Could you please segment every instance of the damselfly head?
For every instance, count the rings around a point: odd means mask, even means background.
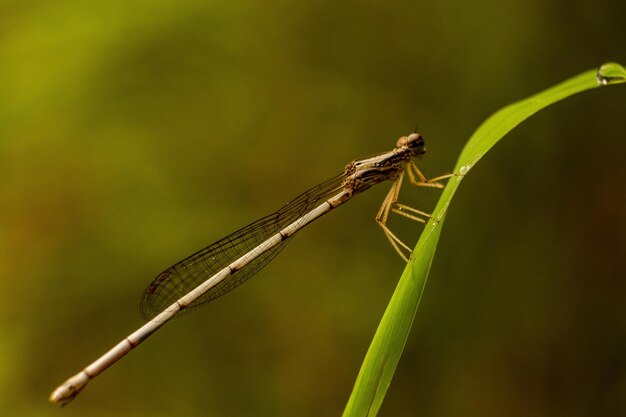
[[[413,156],[418,156],[423,154],[426,152],[424,140],[423,140],[422,136],[417,133],[413,133],[409,135],[399,138],[396,145],[398,147],[407,147]]]

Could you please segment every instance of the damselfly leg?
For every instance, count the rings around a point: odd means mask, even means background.
[[[387,222],[390,212],[400,215],[414,221],[425,224],[432,216],[428,213],[397,202],[404,175],[402,171],[393,184],[390,190],[386,196],[376,216],[376,220],[396,251],[407,263],[412,253],[412,249],[398,238],[387,226]],[[442,189],[443,185],[439,181],[447,179],[455,174],[447,174],[428,179],[411,160],[407,165],[406,169],[409,180],[412,185]]]
[[[407,173],[409,177],[410,181],[413,185],[418,186],[437,188],[442,189],[444,185],[437,181],[448,179],[456,174],[447,174],[428,179],[424,175],[413,161],[409,161],[407,165]],[[417,178],[414,176],[417,175]]]

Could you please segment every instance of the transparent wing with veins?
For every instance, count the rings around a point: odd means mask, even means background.
[[[345,175],[341,174],[306,191],[277,211],[254,222],[221,239],[170,267],[157,276],[145,290],[141,300],[140,308],[143,317],[148,320],[152,318],[190,291],[235,260],[247,253],[279,231],[299,218],[325,200],[341,190]],[[280,244],[264,253],[208,291],[183,311],[189,311],[225,294],[243,283],[259,271],[282,250],[292,237],[286,239]]]

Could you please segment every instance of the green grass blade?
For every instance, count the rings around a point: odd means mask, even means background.
[[[367,353],[342,417],[371,417],[377,414],[389,386],[406,341],[424,288],[440,234],[443,221],[451,200],[462,179],[483,155],[487,152],[505,135],[517,125],[538,111],[552,104],[575,94],[598,87],[626,82],[626,71],[619,64],[609,63],[601,66],[599,70],[591,70],[583,73],[528,98],[503,108],[494,114],[483,123],[470,138],[460,155],[454,170],[456,176],[450,179],[439,200],[431,219],[426,226],[414,250],[411,261],[407,265],[392,296]]]

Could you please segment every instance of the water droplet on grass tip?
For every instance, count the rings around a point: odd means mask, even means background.
[[[620,83],[626,82],[626,71],[620,64],[614,63],[606,63],[601,65],[597,73],[596,78],[599,85],[604,85]]]

